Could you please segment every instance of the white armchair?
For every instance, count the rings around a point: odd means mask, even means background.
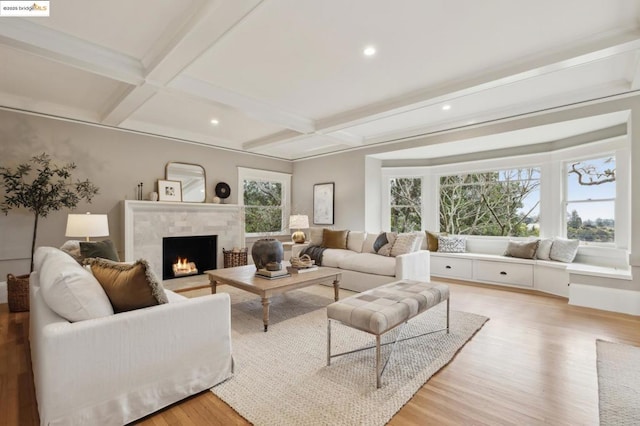
[[[41,425],[84,425],[88,424],[121,425],[142,417],[193,394],[209,388],[229,378],[232,372],[230,325],[230,300],[227,294],[210,295],[191,299],[166,291],[170,303],[83,321],[70,322],[54,312],[47,304],[41,293],[39,272],[31,274],[30,342],[34,379]]]

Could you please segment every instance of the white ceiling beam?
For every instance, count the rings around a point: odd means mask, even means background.
[[[207,82],[188,76],[180,75],[171,82],[168,87],[177,91],[187,93],[193,97],[202,100],[230,106],[255,119],[273,124],[301,133],[313,133],[315,130],[315,124],[313,120],[279,109],[268,103],[260,101],[224,88],[218,87]]]
[[[141,62],[133,58],[73,36],[56,31],[23,19],[11,18],[2,20],[0,27],[0,43],[15,49],[23,51],[54,61],[73,66],[80,69],[118,81],[134,85],[140,84],[144,81],[143,68]]]
[[[572,47],[552,54],[527,60],[509,67],[488,72],[481,75],[458,80],[454,82],[424,91],[418,91],[376,104],[372,104],[362,108],[353,110],[320,120],[316,122],[317,130],[325,133],[337,131],[354,126],[432,105],[452,101],[460,97],[471,95],[487,90],[537,77],[546,74],[564,70],[607,58],[619,54],[640,49],[640,32],[635,30]]]
[[[243,143],[242,148],[244,150],[251,151],[255,151],[269,146],[282,144],[285,143],[308,137],[306,134],[302,134],[291,130],[285,130],[280,132],[279,132],[259,138]]]
[[[151,98],[155,93],[155,88],[161,88],[165,86],[204,52],[212,46],[225,34],[245,18],[262,0],[241,0],[229,2],[219,2],[203,1],[199,7],[190,16],[186,17],[177,34],[169,28],[165,33],[142,61],[146,66],[146,84],[135,87],[105,111],[102,122],[106,124],[117,126],[125,120]]]
[[[333,132],[328,134],[326,133],[321,133],[326,137],[334,139],[344,144],[351,146],[362,146],[366,140],[364,138],[358,135],[342,130],[339,131]],[[315,132],[320,133],[321,132]]]

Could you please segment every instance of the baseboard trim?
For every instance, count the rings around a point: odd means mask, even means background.
[[[640,315],[640,291],[636,291],[621,289],[617,289],[588,285],[571,283],[569,290],[569,304],[573,305],[586,307],[634,315]]]

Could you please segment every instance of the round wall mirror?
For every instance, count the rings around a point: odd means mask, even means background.
[[[205,189],[206,175],[203,167],[195,164],[175,162],[169,162],[166,166],[165,172],[167,180],[181,181],[182,185],[182,202],[205,202],[206,194]]]

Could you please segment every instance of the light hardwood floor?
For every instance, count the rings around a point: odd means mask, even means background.
[[[396,415],[389,425],[533,425],[540,424],[563,425],[598,425],[598,406],[595,343],[596,338],[640,346],[640,317],[570,306],[563,299],[487,286],[463,285],[449,281],[451,288],[451,308],[489,316],[490,320],[463,348],[449,364],[430,379]],[[38,420],[28,349],[28,313],[9,313],[6,305],[0,305],[0,425],[36,425]],[[209,391],[205,391],[137,422],[144,425],[243,425],[248,423]],[[191,297],[206,294],[208,289],[185,293]]]

